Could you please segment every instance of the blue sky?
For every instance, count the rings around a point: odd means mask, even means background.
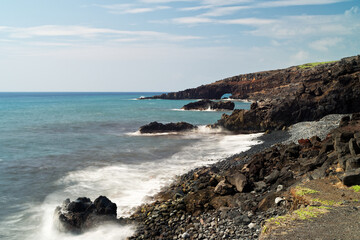
[[[360,54],[360,2],[356,0],[269,0],[265,1],[249,0],[106,0],[10,0],[0,2],[0,91],[175,91],[197,86],[239,74],[287,67],[307,62],[335,60],[348,56]]]

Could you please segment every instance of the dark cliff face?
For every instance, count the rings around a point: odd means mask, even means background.
[[[327,83],[344,75],[359,71],[359,56],[356,56],[343,59],[339,61],[316,66],[309,69],[303,69],[299,67],[292,67],[284,69],[245,74],[232,77],[209,84],[187,90],[154,96],[153,98],[170,99],[220,99],[224,94],[231,93],[233,98],[238,99],[248,99],[255,100],[280,97],[285,96],[292,92],[301,91],[304,84],[312,84],[312,91],[318,91]]]
[[[299,72],[298,83],[298,87],[294,90],[278,95],[280,89],[268,89],[268,94],[258,94],[257,96],[268,97],[264,100],[253,103],[250,110],[236,110],[230,116],[224,114],[217,124],[230,130],[242,132],[253,132],[278,129],[288,126],[301,121],[310,121],[317,120],[329,114],[344,114],[358,112],[360,111],[360,56],[347,58],[332,64],[317,67]],[[290,89],[285,86],[282,89]]]

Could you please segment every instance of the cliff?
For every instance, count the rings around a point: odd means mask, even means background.
[[[359,56],[355,56],[342,59],[343,60],[321,64],[316,66],[307,68],[300,66],[291,67],[284,69],[245,74],[232,77],[217,81],[213,83],[182,91],[159,95],[151,98],[168,99],[219,99],[225,94],[231,93],[233,99],[245,99],[256,100],[283,96],[295,91],[302,90],[304,84],[312,84],[311,90],[319,95],[323,85],[344,75],[359,71]]]

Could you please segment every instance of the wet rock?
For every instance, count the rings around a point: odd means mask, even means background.
[[[74,201],[70,201],[70,199],[65,200],[62,206],[58,206],[55,211],[55,216],[58,221],[55,221],[59,224],[57,226],[59,230],[63,231],[76,233],[80,233],[86,230],[100,225],[106,222],[117,222],[116,215],[116,204],[111,202],[110,200],[103,196],[98,197],[94,203],[89,199],[85,197],[79,198]]]
[[[216,102],[206,99],[208,100],[203,100],[195,102],[189,103],[182,107],[182,109],[187,110],[205,110],[209,109],[214,110],[233,110],[235,106],[235,105],[233,102],[229,101],[222,101]]]
[[[156,122],[152,122],[148,124],[143,126],[139,128],[140,133],[158,133],[175,132],[179,132],[191,130],[196,128],[197,127],[193,125],[185,122],[172,123],[164,124]]]
[[[97,214],[109,215],[113,215],[116,216],[117,214],[117,205],[109,200],[107,197],[103,196],[99,196],[96,200],[95,198],[94,204],[96,211]]]

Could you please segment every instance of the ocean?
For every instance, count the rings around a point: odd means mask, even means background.
[[[237,153],[247,150],[260,142],[257,138],[262,134],[234,135],[218,130],[209,130],[205,125],[215,123],[224,112],[208,111],[181,111],[180,107],[192,101],[188,100],[136,100],[142,96],[151,96],[160,93],[0,93],[0,239],[5,240],[26,239],[30,240],[85,239],[124,239],[134,231],[133,226],[103,226],[81,235],[73,235],[59,232],[56,227],[56,222],[53,218],[55,207],[59,205],[67,198],[74,199],[85,196],[93,200],[103,194],[118,205],[118,217],[130,215],[133,208],[149,200],[149,197],[157,192],[164,186],[171,183],[175,176],[197,167],[210,164]],[[184,134],[176,134],[142,135],[138,133],[139,127],[152,121],[167,122],[185,121],[200,126],[197,130]],[[236,109],[248,109],[251,104],[244,102],[236,102]]]

